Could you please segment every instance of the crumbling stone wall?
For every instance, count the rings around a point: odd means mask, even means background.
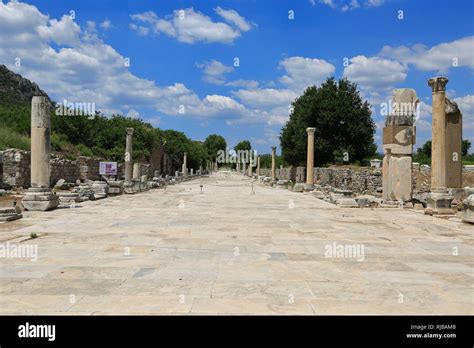
[[[306,181],[306,167],[297,167],[296,169],[295,178],[295,182],[298,183],[302,183]]]
[[[376,192],[382,185],[382,171],[377,168],[356,168],[334,167],[327,168],[315,168],[314,175],[314,179],[315,183],[324,186],[328,185],[334,187],[351,190],[358,193],[365,192],[370,194]]]
[[[67,182],[75,182],[79,179],[81,175],[80,171],[80,167],[76,161],[66,159],[56,156],[55,156],[50,159],[50,166],[51,174],[50,172],[51,181],[51,185],[54,185],[58,180],[63,179]]]
[[[78,163],[80,173],[79,174],[79,179],[82,181],[89,180],[91,180],[95,181],[100,179],[99,170],[99,164],[100,160],[85,156],[81,156],[77,158],[77,165]]]
[[[25,188],[30,186],[31,176],[30,166],[31,158],[30,153],[31,152],[17,149],[7,149],[2,152],[3,172],[3,182],[8,185],[12,186],[23,187]]]

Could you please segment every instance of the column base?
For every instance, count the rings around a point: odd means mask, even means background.
[[[313,191],[314,189],[314,184],[310,184],[306,183],[305,185],[304,183],[303,190],[308,192],[309,191]]]
[[[48,188],[38,188],[30,187],[27,192],[22,201],[24,208],[29,211],[45,211],[52,210],[58,207],[59,203],[59,197],[55,194]]]
[[[10,208],[0,208],[0,222],[6,222],[16,220],[22,218],[22,215],[20,210],[19,207],[12,207]]]
[[[140,181],[137,181],[132,179],[132,181],[126,182],[123,185],[123,192],[126,194],[134,194],[140,192]]]
[[[460,214],[461,219],[465,222],[466,222],[474,224],[474,194],[471,194],[468,198],[463,201],[464,207],[463,211]]]
[[[451,206],[451,202],[453,201],[454,197],[450,195],[447,190],[437,190],[430,192],[427,198],[427,207],[425,210],[425,214],[431,215],[435,214],[436,215],[451,215],[455,213]]]

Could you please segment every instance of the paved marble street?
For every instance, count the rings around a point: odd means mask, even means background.
[[[255,194],[251,194],[251,180],[240,175],[221,172],[205,179],[197,179],[162,189],[79,204],[76,208],[64,208],[49,212],[26,212],[23,219],[0,225],[0,243],[16,243],[37,245],[38,261],[25,258],[0,258],[0,314],[296,314],[311,315],[334,314],[474,314],[473,225],[426,216],[414,211],[397,209],[343,209],[305,194],[254,184]],[[355,246],[364,254],[338,254],[328,254],[328,250],[338,250],[337,246]],[[30,233],[36,233],[38,237],[30,240]],[[200,195],[200,182],[204,191]]]

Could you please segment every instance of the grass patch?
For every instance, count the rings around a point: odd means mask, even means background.
[[[4,150],[10,148],[17,148],[23,150],[30,150],[30,138],[19,133],[9,128],[5,127],[0,127],[0,150]]]

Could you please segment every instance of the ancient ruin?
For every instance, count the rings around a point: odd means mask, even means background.
[[[22,201],[23,205],[26,210],[34,210],[45,211],[55,209],[59,204],[59,197],[51,191],[50,184],[50,160],[51,144],[50,105],[47,97],[37,96],[33,96],[31,106],[31,186]]]
[[[449,194],[447,188],[447,171],[446,166],[448,162],[447,155],[447,136],[446,127],[447,123],[446,112],[446,85],[449,80],[445,77],[434,77],[427,81],[432,90],[432,140],[431,191],[427,200],[428,204],[427,213],[432,214],[453,214],[451,203],[454,197]]]
[[[415,132],[414,119],[419,101],[414,89],[398,89],[394,91],[392,102],[392,110],[385,120],[385,126],[383,130],[383,147],[384,151],[383,170],[383,199],[387,202],[411,201],[412,195],[412,160],[413,146],[415,143]]]

